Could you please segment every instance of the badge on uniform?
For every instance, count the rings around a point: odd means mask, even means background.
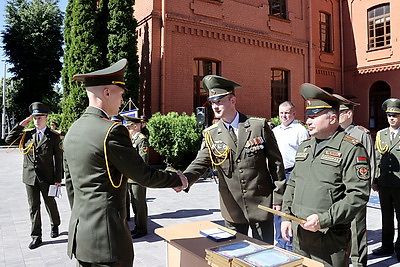
[[[330,151],[325,151],[321,157],[321,160],[324,160],[336,163],[340,163],[340,162],[342,158],[342,154],[338,152]]]
[[[256,137],[247,141],[245,145],[245,152],[248,153],[253,153],[259,150],[265,149],[264,148],[264,139],[261,137]]]
[[[370,176],[370,172],[368,162],[367,157],[356,157],[356,167],[355,165],[357,177],[363,180],[369,180]]]

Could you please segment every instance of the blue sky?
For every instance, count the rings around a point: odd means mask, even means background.
[[[5,10],[6,2],[5,0],[1,0],[0,3],[0,31],[2,31],[4,30],[5,20]],[[0,52],[0,77],[3,78],[4,76],[5,56],[4,54],[2,41],[0,36],[0,47],[1,45]],[[68,4],[68,0],[60,0],[59,3],[59,4],[61,11],[65,12],[66,6]],[[9,73],[7,73],[7,78],[9,78],[11,74]]]

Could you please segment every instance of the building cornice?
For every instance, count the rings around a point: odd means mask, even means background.
[[[391,71],[400,70],[400,61],[396,61],[398,62],[392,62],[385,64],[379,64],[371,66],[359,68],[356,69],[355,72],[360,75],[367,74],[383,72]]]
[[[167,19],[168,21],[177,23],[174,26],[173,31],[178,33],[194,35],[209,38],[255,46],[292,53],[303,55],[306,53],[308,45],[306,41],[301,41],[296,39],[292,39],[275,36],[268,32],[256,31],[234,25],[225,24],[219,25],[214,24],[199,20],[193,22],[193,18],[186,18],[179,14],[175,14],[167,13]]]

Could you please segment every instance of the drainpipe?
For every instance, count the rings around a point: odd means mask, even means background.
[[[166,0],[162,0],[161,24],[161,28],[160,53],[161,58],[160,75],[160,90],[159,94],[160,98],[159,103],[159,109],[161,113],[165,112],[164,102],[165,104],[165,31],[166,13],[166,9],[165,4],[166,6]]]
[[[343,96],[344,92],[344,51],[344,43],[343,24],[343,5],[342,0],[340,0],[339,3],[339,7],[340,25],[340,49],[341,57],[340,61],[341,69],[341,93]]]
[[[308,15],[309,13],[308,22],[309,33],[308,50],[308,81],[306,82],[313,83],[314,83],[314,75],[313,66],[314,64],[312,59],[313,59],[312,55],[313,49],[313,35],[312,18],[312,14],[311,1],[313,0],[308,0]]]

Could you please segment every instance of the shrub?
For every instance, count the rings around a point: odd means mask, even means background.
[[[152,116],[147,124],[148,129],[150,134],[149,139],[150,145],[160,154],[166,158],[166,163],[175,167],[178,168],[186,167],[192,160],[196,154],[201,144],[201,135],[202,127],[198,126],[195,115],[188,116],[186,113],[179,114],[175,112],[171,112],[166,115],[162,115],[161,113],[157,113]]]

